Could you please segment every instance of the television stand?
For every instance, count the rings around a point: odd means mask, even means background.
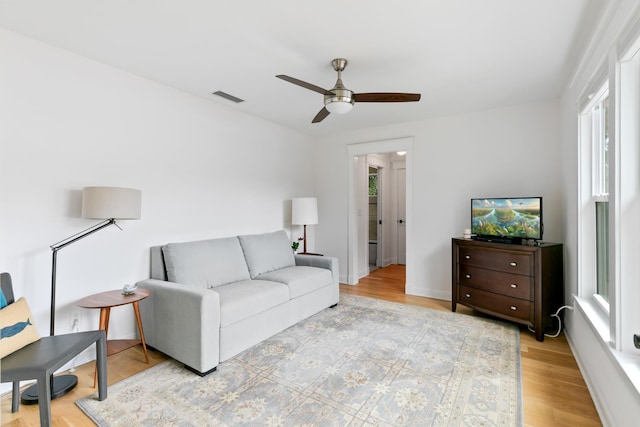
[[[537,341],[543,341],[545,328],[558,328],[551,316],[563,305],[564,298],[563,279],[563,245],[558,243],[540,242],[536,246],[508,244],[460,238],[452,238],[452,311],[455,312],[458,303],[488,314],[533,328]]]

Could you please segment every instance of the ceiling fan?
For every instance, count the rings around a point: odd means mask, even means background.
[[[344,86],[341,79],[341,73],[345,68],[348,62],[345,58],[336,58],[331,63],[333,68],[339,74],[335,85],[330,91],[320,87],[286,75],[277,75],[276,77],[286,81],[316,92],[324,95],[324,106],[313,119],[311,123],[316,123],[320,122],[327,117],[330,113],[343,114],[348,112],[352,109],[355,102],[409,102],[420,101],[421,94],[385,92],[373,93],[355,93]]]

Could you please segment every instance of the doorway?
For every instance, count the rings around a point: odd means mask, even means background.
[[[412,168],[411,161],[413,137],[348,145],[348,251],[347,284],[357,284],[360,278],[368,274],[369,260],[369,228],[374,228],[372,223],[368,226],[371,220],[369,213],[374,210],[367,205],[363,209],[362,198],[364,194],[368,197],[365,187],[361,182],[369,182],[365,179],[358,179],[355,173],[362,172],[361,177],[368,176],[369,168],[363,169],[363,159],[374,154],[393,153],[400,151],[406,152],[403,163],[402,171],[393,171],[404,177],[404,219],[396,216],[403,211],[395,205],[393,215],[389,215],[389,222],[395,222],[391,232],[394,242],[399,236],[398,228],[403,230],[402,236],[405,242],[403,255],[406,266],[405,292],[411,293],[413,288],[413,269],[412,208]],[[381,218],[376,216],[376,246],[382,246],[376,249],[376,265],[385,264],[384,254],[380,254],[380,250],[384,245],[379,245],[380,240],[384,241],[384,229],[380,230],[380,220],[385,223],[384,213]],[[379,177],[381,173],[384,181],[385,168],[375,167]],[[376,213],[382,203],[377,200]],[[377,197],[385,197],[384,192]],[[365,243],[360,242],[364,235]],[[398,188],[395,181],[393,189]],[[392,172],[393,167],[387,170]],[[398,260],[396,255],[393,260]]]

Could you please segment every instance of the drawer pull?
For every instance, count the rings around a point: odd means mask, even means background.
[[[511,261],[510,266],[515,267],[517,266],[517,263],[516,262],[512,262]]]
[[[517,309],[517,307],[515,306],[511,306],[510,309],[514,311],[518,310]]]
[[[468,293],[466,293],[465,296],[466,298],[470,298],[472,296]]]
[[[465,255],[465,259],[469,260],[470,259],[472,258],[468,255]]]
[[[468,279],[472,278],[471,277],[471,275],[469,274],[465,274],[465,278]]]
[[[517,289],[517,284],[511,284],[510,287],[515,289],[516,287]]]

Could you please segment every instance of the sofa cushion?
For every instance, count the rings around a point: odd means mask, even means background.
[[[289,290],[285,284],[260,280],[246,280],[217,287],[211,291],[218,293],[220,298],[220,326],[224,327],[253,316],[285,302],[289,301]]]
[[[249,279],[249,273],[239,241],[236,237],[225,238],[179,243],[172,243],[165,245],[162,249],[166,267],[168,281],[193,285],[204,288],[210,288],[241,280]]]
[[[254,278],[261,274],[287,267],[295,266],[295,257],[287,235],[283,230],[274,232],[254,235],[249,235],[239,236],[240,242],[251,277]]]
[[[255,279],[263,280],[267,280],[286,284],[289,289],[289,297],[292,299],[312,292],[318,289],[333,283],[332,275],[331,271],[327,269],[307,266],[294,266],[281,269],[260,275]]]

